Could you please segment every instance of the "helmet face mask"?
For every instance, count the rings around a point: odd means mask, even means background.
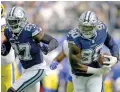
[[[79,26],[80,30],[83,30],[81,32],[84,37],[89,39],[90,38],[94,36],[94,31],[93,31],[95,27],[91,26],[87,26],[83,25],[84,26]]]
[[[7,22],[14,33],[19,33],[19,31],[21,30],[20,23],[21,25],[21,20],[19,19],[8,19]]]
[[[27,22],[27,18],[25,13],[23,9],[20,7],[13,7],[7,15],[6,22],[7,20],[7,24],[10,28],[13,33],[18,33],[23,29]],[[14,12],[13,13],[13,11],[14,11]]]
[[[96,34],[96,28],[98,23],[98,19],[95,13],[90,11],[86,11],[88,12],[84,12],[80,17],[79,20],[78,27],[80,31],[80,32],[84,38],[89,39],[95,36]]]
[[[90,32],[95,28],[93,26],[89,26],[83,25],[84,26],[80,26],[80,27],[82,31],[88,33],[86,32]]]

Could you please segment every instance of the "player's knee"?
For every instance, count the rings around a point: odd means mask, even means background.
[[[11,88],[9,88],[7,92],[17,92]]]

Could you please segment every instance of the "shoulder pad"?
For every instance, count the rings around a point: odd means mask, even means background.
[[[31,31],[34,27],[35,28],[36,25],[34,24],[27,24],[24,29],[27,31]]]
[[[40,32],[41,31],[43,30],[38,26],[35,24],[27,24],[25,28],[26,31],[28,31],[32,32],[32,36],[34,36]]]
[[[80,31],[79,33],[78,29],[74,29],[70,31],[69,30],[68,35],[71,36],[72,38],[76,38],[80,36]]]
[[[97,30],[106,30],[107,32],[107,26],[102,22],[100,20],[97,26]]]
[[[74,30],[69,31],[67,35],[67,39],[69,43],[74,43],[74,40],[78,38],[80,35],[79,31],[76,29],[72,29]]]

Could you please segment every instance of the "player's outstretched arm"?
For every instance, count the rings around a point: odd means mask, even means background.
[[[51,51],[58,47],[58,41],[56,39],[49,35],[43,33],[45,32],[42,31],[40,32],[36,35],[35,34],[34,39],[38,42],[42,42],[46,44],[48,44],[48,48],[47,46],[48,50],[46,53],[46,54]]]
[[[66,56],[64,53],[64,51],[61,51],[54,60],[50,65],[50,69],[54,70],[55,69],[56,69],[58,64],[61,62],[62,62],[62,61]]]
[[[64,51],[61,51],[54,60],[58,62],[59,64],[66,56],[64,53]]]
[[[57,66],[61,61],[62,63],[62,60],[66,57],[68,57],[69,49],[68,48],[68,44],[67,40],[64,40],[62,47],[62,51],[55,57],[54,61],[50,64],[50,68],[53,70],[57,68]]]
[[[115,42],[113,38],[107,33],[107,36],[104,44],[109,48],[112,55],[113,56],[117,58],[118,60],[119,58],[119,50],[118,46]]]

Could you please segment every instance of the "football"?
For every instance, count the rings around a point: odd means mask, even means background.
[[[104,61],[104,55],[102,54],[101,53],[98,57],[98,61],[100,66],[102,66]]]
[[[107,54],[100,54],[98,58],[98,61],[100,66],[105,65],[109,65],[109,63],[104,63],[104,61],[110,62],[110,58],[105,56]],[[110,56],[109,54],[108,56]]]

